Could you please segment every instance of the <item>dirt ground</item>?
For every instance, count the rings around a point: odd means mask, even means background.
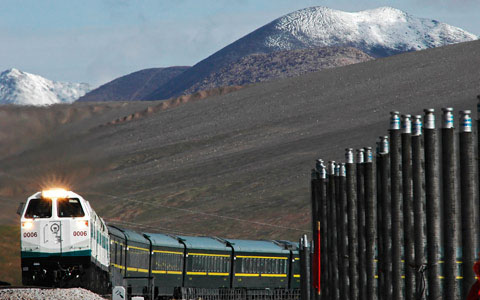
[[[387,134],[389,112],[396,109],[403,113],[420,114],[424,108],[451,106],[457,110],[475,108],[480,80],[480,41],[400,55],[277,81],[253,85],[222,96],[212,97],[143,115],[126,122],[112,122],[144,111],[159,102],[103,103],[84,103],[43,108],[0,107],[0,222],[4,224],[19,224],[15,212],[18,204],[39,189],[55,185],[65,186],[85,196],[99,214],[107,220],[148,231],[220,236],[235,238],[271,238],[296,240],[310,228],[310,172],[316,158],[327,160],[343,160],[345,147],[374,146],[378,136]]]

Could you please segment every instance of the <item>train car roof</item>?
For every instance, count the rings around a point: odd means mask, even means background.
[[[232,249],[225,244],[213,238],[209,237],[200,237],[180,236],[176,236],[179,238],[186,244],[187,248],[200,249],[207,250],[230,251]]]
[[[144,233],[151,241],[153,246],[157,246],[174,247],[178,248],[179,247],[183,248],[183,245],[179,243],[179,241],[175,238],[165,234],[155,233]]]
[[[130,242],[133,242],[140,243],[149,245],[150,243],[143,235],[134,231],[127,229],[121,228],[114,226],[109,225],[108,228],[109,232],[122,238],[126,238],[127,245]]]
[[[124,233],[123,235],[122,229],[121,231],[118,227],[110,225],[107,225],[108,230],[109,234],[112,234],[121,238],[125,238]]]
[[[293,242],[285,240],[276,240],[276,242],[280,244],[286,248],[287,249],[293,251],[297,251],[299,247],[299,243],[297,242]]]
[[[127,240],[127,244],[130,242],[135,242],[149,245],[150,243],[143,235],[137,232],[131,230],[125,229],[123,229],[123,231],[126,236]]]
[[[247,252],[266,253],[270,253],[289,254],[290,251],[272,241],[260,240],[249,240],[229,239],[225,240],[230,243],[234,249],[235,252]]]

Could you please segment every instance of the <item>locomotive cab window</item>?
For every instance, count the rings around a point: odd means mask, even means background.
[[[25,214],[25,218],[50,218],[52,215],[52,200],[50,199],[31,199],[26,210]]]
[[[58,217],[81,217],[85,216],[85,215],[80,202],[79,199],[71,198],[69,199],[58,199],[57,204],[57,209]]]

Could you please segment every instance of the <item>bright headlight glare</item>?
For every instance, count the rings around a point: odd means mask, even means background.
[[[63,189],[59,188],[54,188],[56,189],[51,189],[42,191],[42,197],[45,198],[51,199],[58,198],[66,198],[67,196],[67,191]]]
[[[22,222],[22,228],[25,229],[31,229],[33,226],[33,222],[29,221],[25,221],[27,222]]]

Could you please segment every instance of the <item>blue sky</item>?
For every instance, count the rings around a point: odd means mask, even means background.
[[[49,0],[0,0],[0,71],[13,67],[58,81],[86,82],[96,86],[118,77],[144,68],[180,65],[192,65],[223,47],[263,25],[287,13],[310,6],[324,6],[347,11],[355,11],[383,6],[393,6],[416,16],[434,19],[462,28],[480,36],[480,0],[391,0],[387,1],[373,0],[295,0],[158,0],[154,1],[118,0]]]

